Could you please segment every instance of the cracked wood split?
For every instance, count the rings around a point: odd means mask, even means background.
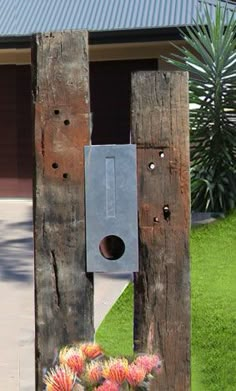
[[[52,281],[54,289],[56,302],[58,309],[60,309],[61,301],[59,285],[58,269],[56,257],[55,252],[55,250],[51,250],[50,252],[51,256],[50,258],[51,262],[52,272]]]

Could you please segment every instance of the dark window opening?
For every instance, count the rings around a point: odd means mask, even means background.
[[[130,110],[131,88],[131,73],[137,71],[158,70],[158,59],[145,59],[143,60],[109,61],[99,62],[90,62],[90,91],[92,122],[92,144],[126,144],[130,143]]]

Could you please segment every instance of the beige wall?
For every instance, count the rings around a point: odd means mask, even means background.
[[[30,64],[31,60],[31,53],[30,49],[0,49],[0,65],[15,64],[21,65]]]
[[[172,46],[170,42],[162,42],[131,43],[123,44],[90,45],[89,49],[89,53],[90,61],[113,61],[118,60],[141,59],[155,58],[159,59],[159,69],[164,70],[175,69],[165,62],[160,56],[170,56],[170,53],[176,52],[176,49]],[[0,65],[7,64],[18,64],[18,65],[31,63],[31,53],[30,49],[0,49]],[[175,40],[175,44],[181,45],[183,41],[178,41],[178,44]]]
[[[169,56],[171,52],[177,52],[170,42],[166,41],[165,42],[161,41],[161,42],[132,43],[125,44],[121,44],[97,45],[90,46],[90,61],[128,60],[129,59],[139,59],[158,58],[163,69],[165,62],[166,61],[160,60],[161,56]],[[178,45],[181,45],[182,41],[178,41]]]

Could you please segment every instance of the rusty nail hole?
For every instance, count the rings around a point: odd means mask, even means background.
[[[52,168],[57,169],[59,167],[58,163],[54,162],[52,165]]]
[[[167,222],[168,220],[169,222],[171,213],[169,207],[169,206],[167,203],[165,206],[164,204],[163,211],[164,218]]]
[[[67,118],[64,122],[64,123],[67,127],[70,123],[70,122]]]
[[[163,150],[159,152],[159,154],[160,158],[164,158],[165,156],[164,151]]]
[[[54,114],[57,115],[59,115],[60,112],[57,108],[55,111],[54,109]]]
[[[159,221],[158,217],[156,215],[153,220],[155,222],[153,223],[158,223]]]
[[[70,176],[69,175],[68,173],[63,173],[63,178],[66,179]]]
[[[150,170],[154,170],[156,166],[154,162],[150,162],[148,166],[148,167]]]

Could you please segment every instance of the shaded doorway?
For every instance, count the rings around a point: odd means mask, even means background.
[[[32,107],[31,84],[31,65],[0,65],[0,119],[0,132],[1,136],[0,141],[0,197],[32,197],[32,173],[33,169],[32,134]]]

